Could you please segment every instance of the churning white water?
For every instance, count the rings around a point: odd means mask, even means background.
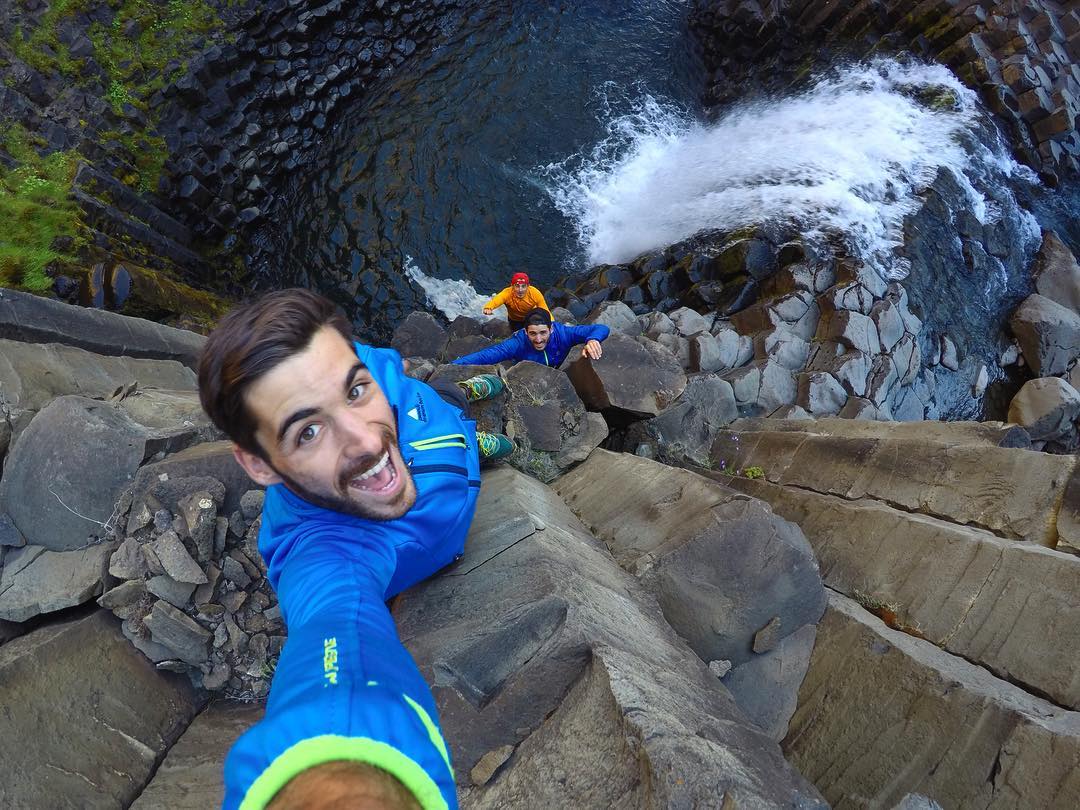
[[[714,123],[702,123],[646,94],[631,113],[612,118],[606,138],[592,149],[539,169],[542,184],[559,210],[575,224],[590,264],[626,262],[645,251],[675,243],[705,229],[732,230],[770,220],[795,224],[807,239],[842,238],[850,250],[890,278],[904,277],[908,268],[893,250],[902,243],[903,218],[919,208],[919,195],[943,167],[952,171],[970,196],[974,214],[985,222],[998,216],[993,205],[977,189],[972,178],[985,179],[987,172],[1033,178],[1001,148],[990,152],[969,135],[982,119],[977,97],[943,66],[880,60],[839,69],[799,96],[737,105]]]
[[[411,256],[406,255],[404,264],[405,276],[424,290],[428,305],[439,310],[451,321],[460,316],[467,316],[479,319],[484,317],[482,312],[483,306],[492,297],[479,295],[468,281],[455,279],[440,279],[425,274],[417,265]],[[505,311],[501,308],[495,312],[501,315]]]

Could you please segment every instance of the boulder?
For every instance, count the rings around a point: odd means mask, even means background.
[[[506,372],[506,382],[511,395],[506,407],[506,433],[522,447],[520,455],[510,459],[520,470],[544,480],[553,477],[563,470],[584,459],[607,435],[606,423],[597,414],[598,424],[591,418],[566,375],[557,369],[530,362],[519,362]]]
[[[784,367],[793,372],[799,372],[805,367],[810,351],[810,344],[802,338],[781,327],[759,333],[754,338],[754,350],[755,358],[759,361],[774,360]],[[721,364],[721,368],[730,368]]]
[[[903,336],[905,331],[904,324],[896,303],[890,299],[876,302],[872,308],[870,316],[877,328],[881,350],[886,353],[891,352]]]
[[[658,442],[663,452],[673,458],[689,460],[697,464],[706,464],[718,430],[735,420],[738,414],[735,398],[730,384],[716,375],[698,375],[690,377],[683,393],[677,401],[656,417],[645,422],[647,433]]]
[[[395,329],[391,341],[391,347],[398,351],[402,357],[420,357],[440,360],[447,343],[447,331],[431,313],[415,311],[407,316]]]
[[[855,795],[868,806],[890,807],[912,791],[924,794],[945,807],[988,806],[1072,807],[1078,791],[1075,763],[1080,755],[1080,716],[1027,693],[983,669],[908,634],[890,628],[844,596],[833,594],[819,628],[815,648],[784,747],[792,763],[820,788],[828,801],[838,804]]]
[[[1032,272],[1036,293],[1080,315],[1080,265],[1070,250],[1053,231],[1046,231],[1043,235],[1043,242],[1033,263]]]
[[[460,336],[451,336],[448,341],[444,353],[444,357],[448,362],[494,345],[497,342],[480,334],[472,334]]]
[[[708,373],[717,371],[729,366],[725,366],[725,359],[718,340],[708,332],[702,332],[688,338],[689,350],[689,359],[688,370],[692,372],[699,372]]]
[[[810,414],[818,416],[828,416],[838,414],[844,406],[848,398],[847,393],[842,385],[832,375],[825,372],[805,372],[798,375],[798,383],[797,404]]]
[[[1034,441],[1045,441],[1060,438],[1076,431],[1075,422],[1080,415],[1080,394],[1065,380],[1055,377],[1046,377],[1027,381],[1009,403],[1008,421],[1023,426]]]
[[[680,307],[668,313],[679,334],[688,338],[702,331],[708,331],[709,324],[704,317],[694,310],[687,307]]]
[[[653,311],[638,317],[642,332],[648,338],[655,340],[662,334],[674,334],[676,331],[676,325],[666,313]]]
[[[819,337],[823,340],[830,340],[867,355],[875,355],[881,352],[877,328],[872,319],[859,312],[846,310],[837,310],[829,319],[822,324],[823,330],[819,327]]]
[[[78,307],[38,296],[5,289],[0,300],[0,339],[61,344],[81,348],[102,355],[174,360],[195,369],[206,338],[195,333],[162,325],[151,321],[121,315],[101,309]]]
[[[463,804],[476,809],[533,806],[600,807],[629,806],[711,806],[726,793],[749,805],[823,807],[814,789],[783,761],[777,746],[742,714],[720,682],[675,634],[643,587],[619,567],[549,488],[504,466],[486,473],[464,556],[452,575],[431,579],[403,594],[394,605],[400,632],[433,689],[443,729],[452,752]],[[469,775],[487,754],[506,745],[514,748],[513,756],[482,786],[473,785]]]
[[[633,574],[655,595],[667,620],[704,662],[723,659],[737,667],[754,658],[754,637],[772,622],[779,642],[805,625],[815,625],[825,607],[825,593],[812,550],[799,528],[775,515],[763,502],[740,496],[737,492],[686,470],[678,470],[634,455],[596,451],[586,462],[557,481],[555,487],[575,513],[608,548],[621,567]]]
[[[38,615],[80,605],[102,594],[109,580],[108,563],[116,544],[102,543],[78,550],[58,552],[30,545],[9,552],[5,555],[0,584],[0,619],[16,622],[21,622]]]
[[[586,323],[607,325],[613,331],[621,332],[632,337],[642,334],[642,326],[634,312],[624,303],[620,301],[606,301],[599,304],[586,318]]]
[[[1046,377],[1065,373],[1071,364],[1080,354],[1080,315],[1038,294],[1027,297],[1010,318],[1010,326],[1019,343],[1025,359],[1037,376]]]
[[[720,355],[718,371],[727,371],[741,366],[753,358],[753,340],[749,337],[740,335],[733,329],[725,328],[715,332]]]
[[[656,415],[677,399],[686,387],[686,377],[681,369],[661,363],[656,354],[626,335],[613,332],[604,343],[604,353],[600,360],[592,360],[582,355],[580,347],[575,348],[566,359],[564,367],[579,396],[588,408],[595,410],[612,410],[632,419]]]
[[[48,807],[81,808],[127,807],[142,789],[163,754],[179,736],[199,707],[199,698],[187,678],[159,670],[129,644],[120,631],[119,622],[103,610],[90,615],[41,627],[0,647],[0,701],[5,708],[5,734],[0,735],[0,754],[7,770],[0,784],[0,806],[16,808]]]
[[[135,422],[121,406],[69,395],[55,400],[38,413],[21,435],[7,461],[0,487],[0,503],[29,542],[58,552],[84,547],[88,536],[101,535],[114,519],[114,506],[121,491],[131,483],[139,466],[165,446],[197,438],[197,432],[185,433],[191,426],[180,425],[168,430],[151,429]]]
[[[799,689],[808,668],[816,636],[816,624],[806,624],[781,640],[775,648],[763,654],[754,656],[725,675],[722,682],[731,692],[741,709],[771,738],[780,743],[787,734],[789,722],[796,709]]]
[[[264,704],[215,701],[197,716],[169,750],[147,786],[130,807],[130,810],[159,810],[164,807],[173,810],[201,810],[222,805],[224,794],[222,764],[229,750],[238,737],[261,719],[265,710]]]

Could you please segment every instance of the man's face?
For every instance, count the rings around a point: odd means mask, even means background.
[[[514,295],[519,298],[524,298],[528,287],[527,282],[519,281],[512,284]]]
[[[551,330],[549,326],[532,324],[526,327],[526,334],[532,345],[535,350],[540,351],[544,350],[550,338]]]
[[[247,391],[244,400],[257,422],[256,438],[267,460],[238,449],[236,457],[254,479],[264,485],[281,482],[308,501],[333,510],[370,519],[388,520],[403,516],[416,501],[416,488],[398,447],[396,421],[387,400],[365,366],[360,363],[352,347],[334,328],[327,326],[316,332],[307,348],[285,360],[255,382]]]

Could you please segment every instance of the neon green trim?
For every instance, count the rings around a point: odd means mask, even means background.
[[[414,796],[424,810],[448,810],[448,805],[436,784],[420,765],[400,751],[388,744],[364,737],[346,737],[338,735],[322,735],[299,741],[276,757],[273,761],[250,786],[240,806],[240,810],[263,810],[288,781],[303,771],[326,762],[341,760],[362,762],[387,771],[400,781]],[[418,711],[426,727],[430,721],[423,710],[406,697],[407,701]],[[437,745],[442,755],[446,757],[445,746]]]
[[[453,777],[453,772],[445,742],[437,725],[431,718],[423,707],[406,694],[401,695],[407,703],[415,710],[426,729],[431,741],[439,751],[443,758],[450,772],[451,777]]]
[[[422,447],[414,448],[418,451],[423,451],[451,447],[455,447],[463,449],[467,449],[467,445],[463,442],[446,442],[437,444],[427,445]]]
[[[427,446],[432,444],[449,440],[460,440],[464,442],[466,437],[462,434],[450,434],[448,435],[438,436],[410,442],[410,446],[417,449],[423,449]]]
[[[545,365],[551,366],[549,365],[551,365],[545,348],[543,352],[545,361]]]

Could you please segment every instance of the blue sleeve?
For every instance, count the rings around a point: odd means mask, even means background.
[[[519,346],[520,342],[515,336],[494,345],[453,360],[451,364],[460,365],[491,365],[509,359],[519,359]]]
[[[577,326],[567,326],[565,327],[571,338],[571,343],[574,345],[584,343],[592,339],[599,341],[605,340],[610,335],[610,330],[608,326],[603,324],[588,324]]]

